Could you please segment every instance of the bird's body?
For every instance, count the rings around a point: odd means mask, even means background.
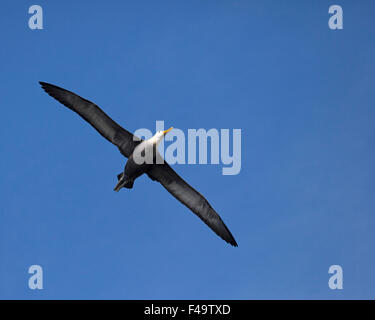
[[[165,131],[158,131],[154,136],[147,140],[143,141],[138,145],[135,148],[133,152],[130,156],[127,161],[123,172],[118,175],[118,182],[114,189],[115,191],[119,191],[123,187],[130,189],[132,188],[135,180],[143,174],[148,173],[152,169],[154,165],[163,161],[157,149],[157,148],[165,134],[171,130],[172,128]]]
[[[138,154],[146,153],[146,150],[155,150],[150,142],[151,141],[146,140],[141,143],[136,147],[134,151],[130,156],[127,161],[123,172],[118,175],[118,182],[114,189],[115,191],[119,191],[123,187],[131,189],[133,186],[135,180],[142,175],[148,172],[152,169],[153,164],[156,163],[154,156],[153,159],[153,163],[148,163],[146,162],[141,163],[137,163],[134,153]]]
[[[133,158],[133,155],[131,155],[128,160],[122,173],[118,174],[118,182],[114,189],[114,191],[119,191],[122,187],[130,189],[133,188],[134,182],[137,178],[146,173],[151,169],[152,165],[150,164],[145,164],[147,163],[141,165],[136,163]]]
[[[113,190],[118,191],[122,188],[133,188],[134,181],[143,174],[147,174],[152,180],[160,182],[171,194],[195,213],[199,217],[218,235],[233,246],[238,246],[234,238],[219,216],[204,197],[181,178],[162,158],[157,149],[165,134],[169,132],[172,128],[165,131],[159,131],[151,138],[147,140],[142,140],[132,134],[120,126],[110,118],[95,104],[69,91],[51,84],[40,82],[43,88],[47,93],[66,106],[77,113],[88,122],[104,137],[118,147],[120,151],[128,160],[123,171],[117,175],[118,182]]]

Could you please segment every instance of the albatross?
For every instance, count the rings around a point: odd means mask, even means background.
[[[124,170],[116,176],[118,180],[114,190],[118,191],[123,188],[133,189],[134,181],[142,175],[145,174],[154,181],[158,182],[177,199],[192,211],[220,237],[231,245],[236,247],[237,243],[233,236],[218,214],[204,197],[177,174],[165,160],[159,161],[161,156],[157,151],[157,147],[164,137],[173,128],[163,131],[158,131],[152,138],[145,140],[140,139],[119,125],[114,121],[100,108],[92,102],[83,98],[72,92],[52,84],[44,82],[39,82],[43,89],[52,97],[79,115],[98,131],[101,135],[117,147],[122,155],[128,158]],[[147,153],[151,148],[154,152],[152,154],[152,161],[144,161],[146,162],[137,161],[137,155]]]

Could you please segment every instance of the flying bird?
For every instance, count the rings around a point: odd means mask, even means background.
[[[134,181],[141,175],[146,174],[154,181],[158,182],[176,198],[193,212],[215,232],[219,236],[224,240],[233,246],[237,246],[237,243],[229,230],[220,217],[205,198],[197,191],[181,178],[170,166],[167,162],[158,158],[162,156],[156,151],[158,145],[164,137],[172,128],[164,131],[159,131],[151,138],[147,140],[142,140],[123,128],[114,121],[95,104],[81,97],[74,93],[54,85],[43,82],[39,82],[42,87],[48,94],[67,107],[78,114],[90,124],[105,138],[118,147],[119,150],[128,160],[123,171],[117,175],[118,182],[113,190],[118,191],[123,188],[133,189]],[[138,161],[147,154],[152,156],[152,161]]]

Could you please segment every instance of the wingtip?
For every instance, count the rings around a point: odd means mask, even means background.
[[[57,86],[50,83],[45,82],[43,81],[39,81],[39,83],[43,89],[50,88],[55,88],[63,90],[66,90],[64,89],[63,89]]]
[[[46,88],[47,88],[49,84],[45,82],[41,81],[39,81],[40,86],[41,84],[42,89],[46,90]]]
[[[224,227],[226,232],[223,234],[216,233],[220,236],[220,237],[232,246],[234,247],[238,247],[238,245],[234,237],[228,228],[224,223],[221,219],[221,221]]]
[[[65,105],[63,102],[58,99],[56,93],[59,91],[66,91],[66,90],[61,88],[57,86],[46,82],[40,81],[39,80],[39,85],[40,83],[41,87],[46,93]]]
[[[238,245],[236,241],[235,242],[234,238],[230,241],[227,242],[234,247],[238,247]]]

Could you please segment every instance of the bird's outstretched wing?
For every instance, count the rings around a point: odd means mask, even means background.
[[[165,162],[164,163],[155,165],[148,173],[150,178],[159,182],[176,198],[195,213],[202,220],[219,236],[224,240],[234,246],[238,246],[233,236],[220,217],[203,196],[186,182]]]
[[[114,121],[95,104],[79,96],[72,92],[51,84],[43,82],[39,82],[44,90],[51,96],[70,109],[77,113],[88,122],[104,137],[118,147],[120,151],[124,156],[128,157],[132,154],[134,149],[142,140],[136,137],[131,133],[123,128]]]

